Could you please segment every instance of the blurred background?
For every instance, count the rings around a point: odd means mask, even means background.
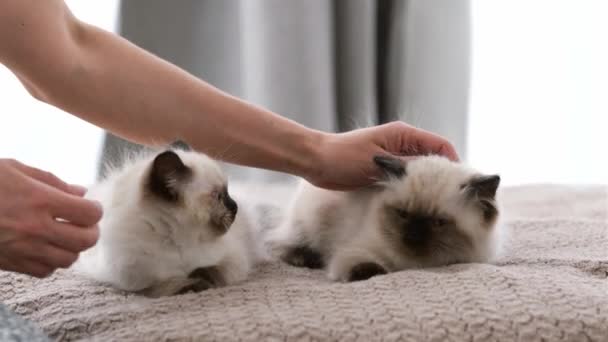
[[[482,171],[500,173],[506,186],[531,183],[608,184],[608,73],[608,2],[601,0],[331,0],[213,0],[172,2],[159,0],[104,1],[68,0],[67,4],[79,19],[118,33],[142,47],[178,65],[222,89],[318,129],[338,131],[399,119],[449,137],[467,162]],[[3,106],[0,130],[0,156],[14,158],[54,173],[72,183],[90,184],[95,180],[101,160],[130,145],[93,126],[31,98],[9,71],[0,65],[0,90]],[[230,172],[243,179],[275,180],[277,175],[258,170],[231,168]]]

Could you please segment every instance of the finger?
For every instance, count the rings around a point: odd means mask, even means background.
[[[12,259],[10,260],[5,257],[0,256],[0,268],[7,271],[20,273],[25,274],[39,278],[43,278],[47,277],[52,274],[55,269],[45,264],[34,261],[27,259],[22,259],[16,260]]]
[[[403,146],[402,149],[406,149],[410,144],[414,143],[420,150],[416,153],[431,153],[441,155],[446,157],[453,161],[458,161],[459,159],[457,154],[454,148],[450,142],[444,138],[431,132],[420,129],[417,129],[409,133],[407,140],[408,146]]]
[[[86,187],[78,185],[73,184],[69,184],[68,187],[68,192],[74,195],[81,197],[83,197],[87,192],[88,191]]]
[[[24,164],[20,164],[20,170],[30,177],[38,181],[53,187],[60,190],[64,192],[70,192],[70,186],[66,183],[53,174],[49,172],[33,167]]]
[[[35,248],[32,251],[28,259],[33,260],[53,268],[67,268],[73,264],[78,258],[78,252],[62,249],[54,245],[41,241],[34,245]]]
[[[23,240],[14,243],[12,247],[21,252],[18,254],[24,259],[43,264],[55,269],[56,268],[67,268],[75,262],[78,256],[77,252],[70,251],[60,248],[41,239],[29,239]]]
[[[68,222],[62,222],[56,221],[49,224],[49,228],[43,233],[43,238],[50,243],[57,247],[76,253],[81,252],[95,245],[99,237],[99,230],[97,226],[88,227],[84,228],[79,226],[76,226]]]
[[[53,274],[56,269],[43,263],[38,262],[31,260],[23,260],[21,263],[21,268],[25,270],[23,273],[30,275],[37,278],[46,278]]]
[[[78,185],[68,184],[53,174],[49,172],[33,167],[27,165],[21,164],[20,167],[23,172],[27,175],[36,180],[60,190],[80,197],[84,196],[87,191],[85,187]]]
[[[96,201],[87,199],[69,194],[61,193],[58,191],[54,191],[51,188],[50,195],[51,199],[48,204],[53,218],[63,219],[64,220],[79,226],[86,227],[93,226],[101,219],[103,212],[101,204]]]
[[[451,143],[447,142],[447,143],[441,146],[440,147],[436,152],[438,154],[446,157],[451,160],[455,162],[457,162],[460,160],[458,155],[454,147]]]

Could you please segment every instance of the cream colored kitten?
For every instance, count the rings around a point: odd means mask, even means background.
[[[230,284],[244,280],[255,262],[262,257],[261,246],[256,245],[254,228],[244,207],[239,208],[227,191],[227,180],[217,163],[203,154],[176,150],[169,150],[158,154],[134,158],[119,169],[110,171],[106,179],[91,188],[85,197],[101,201],[105,213],[99,224],[100,238],[96,246],[82,253],[73,268],[91,278],[123,290],[138,292],[153,297],[200,290]]]
[[[500,180],[499,176],[484,176],[465,166],[437,156],[428,156],[406,162],[390,157],[377,157],[373,159],[384,172],[387,178],[378,188],[347,192],[340,192],[324,190],[302,181],[289,210],[284,223],[272,232],[267,242],[273,255],[293,265],[314,268],[327,268],[331,280],[346,281],[364,280],[376,275],[410,268],[429,267],[458,263],[489,261],[496,252],[498,239],[498,210],[494,199]]]

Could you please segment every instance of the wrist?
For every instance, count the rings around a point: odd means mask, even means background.
[[[328,139],[330,138],[332,134],[321,131],[311,129],[307,129],[306,136],[301,141],[302,155],[299,156],[294,174],[308,180],[313,180],[321,178],[323,172],[324,148]]]

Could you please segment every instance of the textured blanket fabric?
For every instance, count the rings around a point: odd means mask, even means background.
[[[80,279],[65,270],[43,280],[0,272],[0,300],[17,313],[38,323],[47,334],[58,340],[87,340],[154,341],[158,340],[277,341],[343,340],[348,341],[402,340],[423,341],[608,341],[608,195],[606,187],[586,187],[536,186],[505,189],[501,195],[506,212],[507,248],[496,265],[464,264],[432,269],[403,271],[352,284],[336,284],[325,280],[322,272],[295,268],[278,264],[261,265],[247,282],[240,285],[168,298],[150,299],[124,293]],[[267,195],[276,202],[285,202],[281,191],[256,189],[252,193]]]

